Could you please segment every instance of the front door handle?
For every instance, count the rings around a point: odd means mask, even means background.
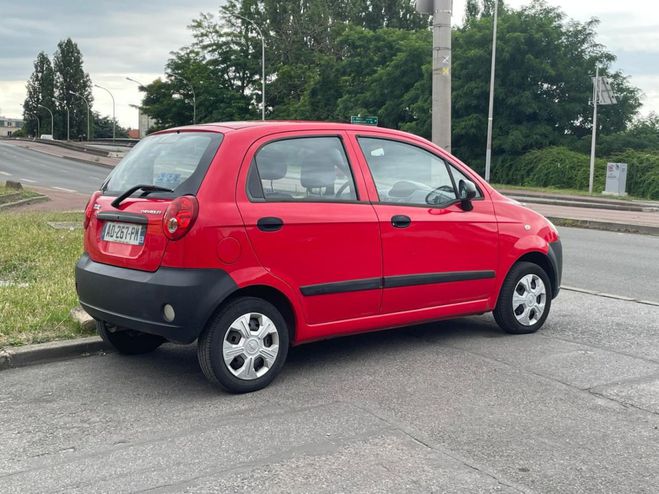
[[[411,223],[411,218],[405,215],[396,215],[391,218],[391,222],[394,227],[397,228],[404,228],[408,227]]]
[[[281,229],[284,223],[281,218],[273,217],[266,217],[260,218],[257,222],[257,226],[261,231],[268,232],[272,232],[277,231]]]

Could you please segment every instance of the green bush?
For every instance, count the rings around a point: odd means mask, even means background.
[[[582,154],[563,147],[550,147],[543,149],[531,151],[516,159],[503,163],[492,170],[493,181],[499,183],[538,187],[549,187],[588,190],[590,161],[588,155]],[[594,191],[602,191],[604,187],[606,168],[606,160],[598,159],[596,163],[594,187]]]
[[[535,187],[546,187],[588,190],[590,160],[588,155],[562,147],[551,147],[529,152],[518,158],[503,162],[492,169],[493,182],[505,184]],[[606,158],[596,160],[594,183],[594,192],[600,192],[604,189],[606,173],[606,163],[611,162],[628,163],[627,192],[631,195],[651,199],[659,199],[659,151],[637,151],[629,150]]]
[[[627,187],[627,192],[632,195],[646,198],[659,200],[659,151],[649,152],[629,150],[612,156],[608,161],[628,164]]]

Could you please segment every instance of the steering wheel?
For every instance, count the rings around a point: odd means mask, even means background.
[[[340,198],[343,193],[352,183],[349,179],[348,181],[341,185],[335,195],[336,198]]]
[[[437,205],[454,200],[455,200],[455,191],[453,187],[449,185],[442,185],[432,190],[426,197],[426,203],[433,205]]]

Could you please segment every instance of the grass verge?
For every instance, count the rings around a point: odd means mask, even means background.
[[[82,229],[58,230],[49,226],[48,222],[74,222],[81,225],[83,215],[79,213],[18,213],[0,214],[0,347],[20,345],[72,338],[89,334],[70,318],[69,312],[77,303],[74,280],[74,265],[82,250]]]
[[[9,202],[14,202],[19,200],[31,198],[41,196],[38,193],[27,189],[15,190],[17,189],[7,188],[4,184],[0,184],[0,205]]]
[[[627,200],[630,201],[634,200],[643,201],[650,201],[647,199],[628,195],[626,196],[616,196],[604,195],[600,193],[590,193],[587,191],[575,189],[566,189],[549,187],[524,186],[493,183],[492,186],[499,191],[504,190],[537,192],[560,195],[590,197],[601,199]]]

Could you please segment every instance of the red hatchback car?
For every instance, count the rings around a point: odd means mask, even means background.
[[[424,139],[396,130],[345,124],[298,122],[244,122],[210,124],[166,130],[143,139],[123,160],[89,201],[85,214],[84,252],[76,267],[76,286],[82,306],[96,319],[99,334],[121,353],[134,354],[150,352],[166,341],[188,344],[198,339],[198,359],[206,378],[232,393],[258,390],[271,382],[285,363],[289,346],[337,336],[493,311],[500,328],[511,333],[531,333],[542,327],[561,285],[562,251],[557,230],[547,219],[498,193],[462,162]]]

